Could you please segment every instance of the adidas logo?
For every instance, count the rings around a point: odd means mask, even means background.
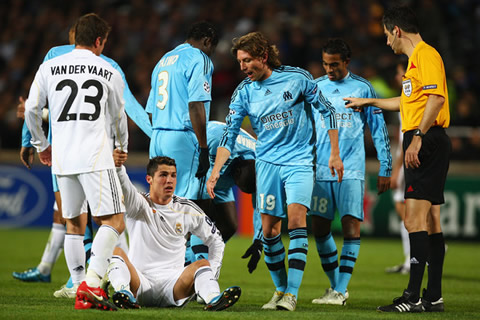
[[[413,192],[414,190],[412,186],[411,185],[407,188],[407,192]]]
[[[265,93],[265,97],[266,96],[272,93],[268,88]]]
[[[419,264],[419,261],[414,257],[412,257],[410,261],[410,264]]]
[[[340,94],[340,91],[337,89],[336,89],[330,94]]]

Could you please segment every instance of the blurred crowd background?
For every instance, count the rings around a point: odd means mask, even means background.
[[[395,79],[396,67],[401,58],[393,53],[386,43],[381,20],[385,8],[400,1],[364,0],[254,0],[232,1],[198,0],[88,0],[76,1],[54,0],[1,0],[0,5],[0,150],[20,148],[22,120],[16,118],[16,108],[19,96],[26,96],[37,69],[50,47],[68,43],[68,30],[78,17],[89,12],[95,12],[110,23],[112,28],[104,53],[118,62],[124,71],[131,90],[141,105],[145,106],[150,89],[150,74],[162,55],[184,41],[188,27],[194,22],[208,19],[216,25],[221,35],[218,47],[212,58],[215,68],[213,78],[211,119],[224,121],[230,98],[235,88],[244,77],[230,51],[232,38],[257,30],[264,32],[280,50],[283,64],[301,67],[310,71],[315,78],[324,74],[321,64],[321,46],[330,37],[343,37],[352,48],[351,71],[371,81],[380,97],[397,96],[402,88]],[[479,79],[480,69],[478,56],[480,47],[480,0],[419,0],[403,1],[416,11],[424,40],[435,47],[443,57],[448,79],[452,126],[449,130],[454,150],[452,159],[467,160],[480,160],[480,84]],[[130,121],[130,151],[148,152],[149,139]],[[385,116],[393,144],[398,131],[398,114],[386,112]],[[371,143],[367,142],[367,156],[374,157],[375,153]]]

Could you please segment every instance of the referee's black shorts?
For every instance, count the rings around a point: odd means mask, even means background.
[[[433,205],[444,204],[444,190],[446,178],[449,166],[449,161],[452,147],[450,140],[443,127],[434,126],[428,130],[426,134],[422,139],[422,144],[419,154],[420,167],[406,169],[404,162],[405,185],[405,199],[411,198],[430,201]],[[404,132],[403,145],[404,154],[412,140],[414,130]]]

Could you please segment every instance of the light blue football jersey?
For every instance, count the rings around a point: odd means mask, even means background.
[[[229,114],[226,119],[227,127],[220,144],[231,152],[234,148],[236,140],[243,118],[248,115],[253,129],[257,136],[256,151],[257,159],[277,165],[304,165],[313,166],[314,154],[315,133],[313,128],[312,105],[327,119],[332,119],[326,121],[328,128],[336,129],[334,118],[334,109],[316,85],[310,73],[300,68],[286,66],[282,66],[273,70],[271,76],[265,80],[253,82],[247,79],[240,83],[232,96]]]
[[[376,98],[376,94],[371,84],[362,77],[349,73],[344,79],[337,81],[330,81],[326,75],[315,80],[319,88],[335,108],[335,117],[339,133],[339,140],[340,156],[344,165],[344,172],[343,179],[365,179],[365,152],[364,139],[365,123],[369,127],[380,164],[379,176],[391,177],[392,161],[388,132],[381,109],[372,106],[364,108],[362,112],[357,112],[345,107],[344,97]],[[322,114],[314,110],[314,116],[317,129],[317,157],[316,180],[331,181],[336,181],[337,177],[332,177],[328,165],[330,150],[330,142],[327,131],[320,129],[326,127]]]
[[[213,70],[213,65],[209,57],[203,52],[187,43],[183,43],[164,55],[157,64],[152,72],[151,85],[151,89],[146,108],[147,112],[152,114],[152,123],[154,129],[178,130],[193,130],[189,114],[188,103],[196,101],[203,102],[205,105],[207,120],[209,119],[211,95],[211,82]]]
[[[119,71],[124,82],[124,86],[123,97],[125,101],[125,111],[130,118],[137,124],[148,137],[151,137],[152,133],[152,126],[148,115],[142,106],[137,101],[129,89],[124,72],[118,64],[112,59],[102,54],[99,56],[111,64],[115,69]],[[55,57],[71,52],[75,47],[75,45],[62,45],[50,49],[44,58],[43,62],[47,61]],[[31,139],[31,135],[26,125],[25,121],[22,130],[22,146],[27,147],[31,147],[30,141]],[[49,134],[49,141],[51,141],[50,136],[50,131]]]

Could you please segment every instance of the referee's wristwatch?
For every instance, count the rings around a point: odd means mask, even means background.
[[[420,129],[415,129],[413,135],[416,136],[420,136],[418,137],[423,138],[425,136],[425,132],[424,134]]]

